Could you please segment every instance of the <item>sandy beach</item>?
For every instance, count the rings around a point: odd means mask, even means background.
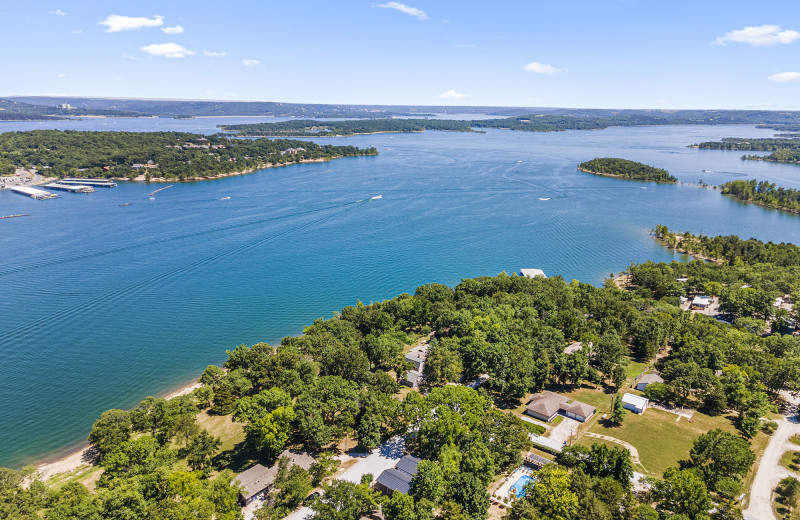
[[[36,471],[40,480],[45,481],[56,475],[73,471],[85,464],[92,464],[95,459],[95,453],[91,446],[85,446],[65,456],[54,461],[45,462],[40,464],[36,467]],[[173,391],[164,397],[170,399],[191,393],[196,389],[202,387],[201,383],[196,382]]]

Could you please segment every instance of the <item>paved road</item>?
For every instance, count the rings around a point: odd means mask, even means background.
[[[366,474],[372,474],[375,479],[386,469],[392,468],[403,455],[405,450],[405,436],[397,436],[388,440],[371,452],[358,455],[344,455],[338,458],[343,461],[357,459],[357,462],[348,468],[340,475],[335,478],[352,482],[357,484],[361,482],[361,477]],[[287,516],[285,520],[303,520],[313,512],[307,507],[301,507]]]
[[[779,421],[779,427],[773,435],[761,459],[751,490],[750,499],[748,507],[743,513],[745,520],[775,520],[772,510],[772,492],[777,486],[780,480],[790,475],[789,471],[780,464],[780,459],[784,452],[791,449],[796,450],[800,448],[787,440],[792,436],[800,433],[800,425],[796,416],[800,399],[794,398],[787,392],[782,392],[785,398],[792,404],[786,412],[785,417]]]

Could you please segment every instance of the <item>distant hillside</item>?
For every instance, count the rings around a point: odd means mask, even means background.
[[[108,109],[80,107],[61,108],[61,104],[66,102],[47,104],[37,104],[17,101],[9,99],[0,99],[0,121],[27,120],[56,120],[79,116],[114,116],[118,117],[143,115],[141,113]]]

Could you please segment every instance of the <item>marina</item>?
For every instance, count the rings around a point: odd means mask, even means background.
[[[41,200],[52,199],[61,197],[60,195],[44,190],[39,189],[31,187],[23,186],[9,188],[14,192],[25,195],[32,198],[37,200]]]
[[[74,178],[73,178],[65,178],[58,182],[61,184],[78,185],[97,187],[112,188],[118,185],[114,182],[109,180],[103,179]]]
[[[55,182],[43,185],[43,187],[47,188],[76,193],[91,193],[96,192],[96,189],[91,186],[86,185],[72,184],[63,184]]]

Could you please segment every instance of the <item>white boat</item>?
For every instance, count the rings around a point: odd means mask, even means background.
[[[380,194],[378,195],[373,197],[372,196],[370,200],[373,200],[382,199],[382,195]]]
[[[155,199],[155,197],[150,197],[149,199],[152,201],[156,200]]]
[[[220,199],[221,200],[229,200],[232,198],[229,196],[227,196]]]
[[[548,201],[552,199],[549,197],[545,198],[540,198],[537,200],[544,201]]]

